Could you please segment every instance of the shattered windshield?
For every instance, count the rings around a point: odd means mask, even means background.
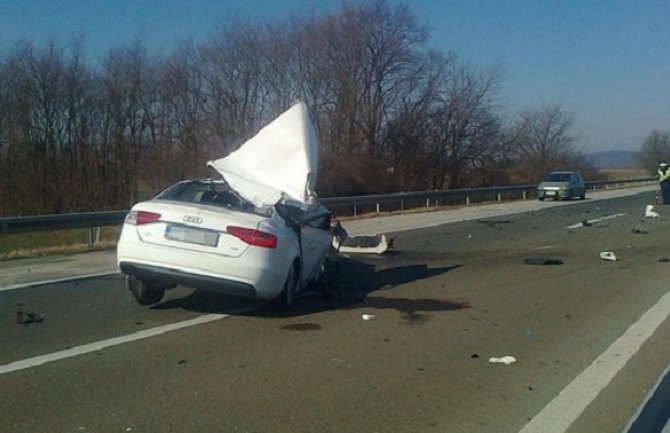
[[[253,204],[245,200],[229,187],[228,183],[218,180],[194,180],[177,183],[159,194],[155,198],[159,200],[166,200],[183,202],[188,203],[197,203],[221,207],[230,208],[237,211],[259,213],[255,208]]]

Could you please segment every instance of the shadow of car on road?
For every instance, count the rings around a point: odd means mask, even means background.
[[[303,293],[297,298],[289,311],[279,311],[272,307],[272,303],[240,299],[214,293],[195,290],[186,297],[168,300],[152,307],[154,309],[168,309],[179,308],[200,313],[209,313],[282,318],[303,316],[336,309],[391,309],[402,313],[405,321],[412,323],[420,323],[426,320],[425,312],[453,311],[470,307],[467,302],[425,298],[393,297],[392,289],[405,284],[433,277],[461,267],[461,265],[429,268],[426,264],[412,264],[385,268],[377,266],[373,259],[342,257],[337,262],[329,264],[323,277],[316,285]]]

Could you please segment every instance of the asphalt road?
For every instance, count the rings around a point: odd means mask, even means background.
[[[125,335],[206,316],[206,323],[0,375],[0,431],[81,432],[517,432],[522,431],[621,432],[670,360],[670,327],[663,308],[654,309],[668,292],[670,245],[670,218],[642,218],[645,205],[654,201],[651,192],[604,201],[587,200],[556,207],[547,202],[545,209],[397,232],[394,252],[381,256],[344,256],[320,292],[303,297],[290,314],[277,314],[262,304],[216,296],[178,287],[153,309],[135,305],[120,275],[0,292],[0,366]],[[16,325],[16,310],[39,312],[45,319],[41,324]],[[509,365],[489,363],[489,357],[512,355],[519,362]],[[530,265],[524,259],[559,259],[563,264]],[[607,262],[598,257],[601,251],[612,251],[620,260]],[[637,325],[656,319],[661,323],[648,332]],[[612,345],[631,328],[630,339]],[[598,376],[612,371],[611,381]],[[373,320],[363,320],[362,314],[374,315]]]

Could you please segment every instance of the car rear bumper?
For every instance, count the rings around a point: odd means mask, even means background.
[[[187,250],[179,248],[142,242],[138,238],[135,227],[124,226],[117,248],[117,263],[122,273],[169,285],[178,284],[228,294],[269,300],[277,297],[282,290],[292,258],[283,250],[262,248],[248,248],[242,257],[228,257],[218,254]]]
[[[213,291],[235,296],[258,298],[259,295],[251,284],[228,279],[195,274],[173,269],[156,266],[123,261],[118,264],[122,274],[131,275],[141,279],[153,281],[159,281],[168,285],[181,285],[198,288],[204,290]]]

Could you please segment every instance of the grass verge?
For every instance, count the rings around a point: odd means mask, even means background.
[[[99,237],[93,245],[89,245],[89,229],[75,229],[9,234],[0,235],[0,260],[9,260],[40,257],[59,254],[69,254],[110,249],[115,248],[122,227],[101,227]]]

